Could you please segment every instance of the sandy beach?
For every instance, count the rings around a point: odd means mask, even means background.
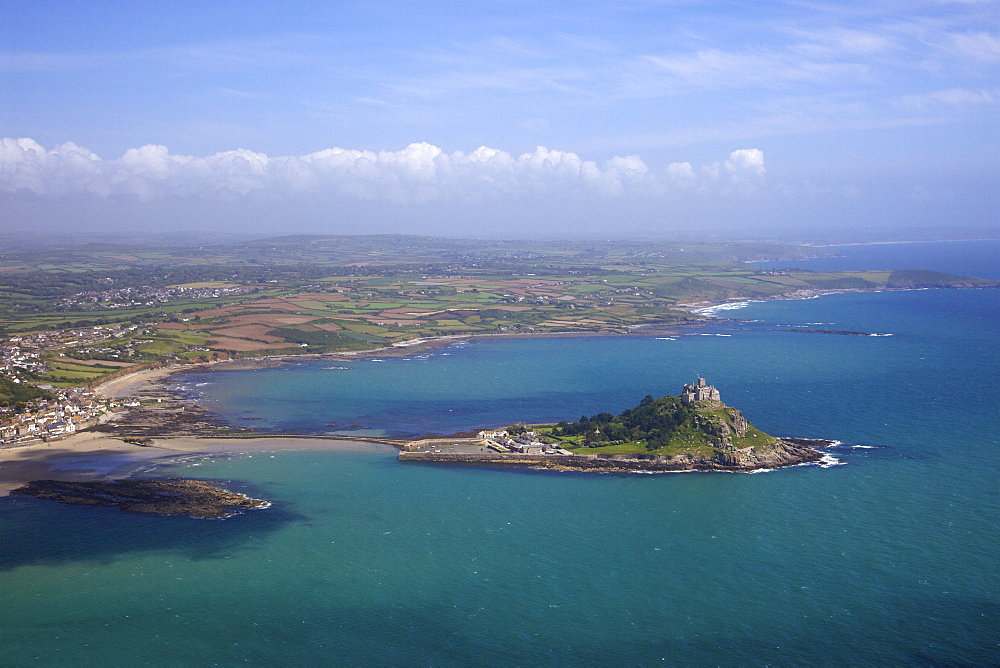
[[[132,395],[139,387],[160,382],[165,378],[175,373],[202,365],[172,365],[156,369],[147,369],[128,374],[109,380],[94,387],[94,391],[100,396],[110,399],[122,398]]]
[[[382,449],[396,451],[390,446],[370,442],[320,438],[261,437],[249,438],[210,438],[180,437],[155,439],[152,446],[141,446],[129,444],[101,433],[83,432],[58,441],[0,449],[0,496],[6,496],[14,489],[28,481],[45,479],[67,481],[111,480],[127,477],[139,469],[158,461],[165,463],[173,458],[194,455],[207,455],[299,450],[336,450],[340,451]]]

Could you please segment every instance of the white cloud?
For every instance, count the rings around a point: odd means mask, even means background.
[[[960,88],[950,88],[919,95],[913,95],[905,97],[899,102],[900,106],[909,108],[924,109],[943,106],[960,108],[990,106],[1000,103],[1000,91],[979,89],[975,90]]]
[[[803,39],[802,43],[791,46],[791,50],[814,57],[834,57],[838,58],[869,55],[892,49],[897,46],[891,38],[885,34],[869,30],[860,30],[841,27],[836,27],[823,30],[800,30],[792,32]]]
[[[994,33],[984,32],[969,33],[952,35],[952,41],[955,48],[961,53],[974,59],[985,63],[1000,63],[1000,36]]]
[[[512,197],[595,198],[646,197],[688,190],[730,192],[728,185],[759,185],[764,175],[763,154],[759,149],[738,149],[721,162],[697,168],[686,162],[673,163],[662,169],[653,169],[638,155],[616,156],[602,163],[581,158],[577,153],[541,148],[516,156],[505,151],[482,146],[470,152],[447,152],[429,143],[413,143],[398,151],[374,151],[332,148],[304,155],[274,157],[240,148],[203,157],[172,154],[165,146],[150,145],[129,149],[118,159],[105,159],[71,142],[47,150],[32,139],[5,139],[0,142],[0,191],[27,191],[44,196],[88,194],[102,198],[131,197],[144,201],[173,197],[228,201],[233,198],[253,198],[264,201],[311,198],[402,203],[437,201],[477,201]]]
[[[729,175],[736,181],[762,179],[765,173],[763,152],[758,149],[739,149],[730,154],[724,165]]]
[[[664,56],[647,55],[640,60],[652,66],[645,71],[645,81],[640,87],[668,88],[680,83],[697,88],[777,88],[792,84],[828,84],[833,80],[848,80],[868,77],[868,68],[865,64],[805,59],[795,53],[762,50],[728,51],[710,49],[697,52]]]

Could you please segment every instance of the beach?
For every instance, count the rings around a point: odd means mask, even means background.
[[[57,441],[0,449],[0,497],[9,495],[10,491],[29,481],[38,480],[81,481],[112,480],[124,478],[155,463],[166,463],[173,459],[195,455],[207,456],[271,451],[306,450],[368,450],[392,447],[375,443],[317,437],[313,438],[275,437],[227,438],[200,438],[187,436],[156,438],[150,446],[133,445],[102,433],[82,432]]]
[[[147,369],[120,376],[94,386],[94,391],[100,396],[107,399],[118,399],[130,396],[139,389],[159,382],[171,375],[192,367],[196,365],[173,365],[154,369]]]

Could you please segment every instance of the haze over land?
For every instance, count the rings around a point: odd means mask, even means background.
[[[995,132],[1000,90],[1000,14],[996,1],[920,0],[907,2],[770,3],[763,8],[721,3],[644,2],[562,3],[385,2],[204,4],[8,2],[0,10],[0,210],[0,233],[82,234],[199,231],[241,235],[295,233],[408,233],[480,237],[786,236],[867,239],[993,235],[1000,206],[1000,143]]]

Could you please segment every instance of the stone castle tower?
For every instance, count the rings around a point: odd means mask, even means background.
[[[721,401],[720,394],[718,390],[713,386],[707,385],[704,378],[699,377],[696,384],[684,384],[681,396],[682,402],[686,405],[690,405],[696,402],[705,400],[716,401]]]

